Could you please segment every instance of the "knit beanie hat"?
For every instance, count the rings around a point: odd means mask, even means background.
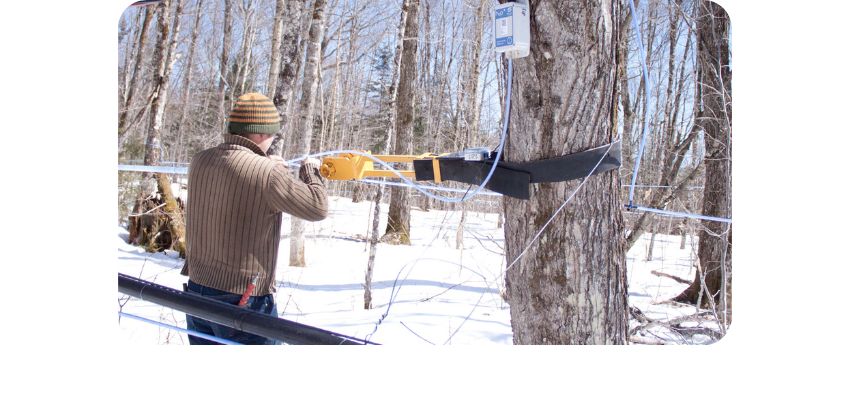
[[[277,109],[271,100],[262,94],[254,92],[245,94],[238,98],[230,114],[228,129],[230,133],[235,134],[255,133],[272,135],[277,134],[280,128],[280,120]]]

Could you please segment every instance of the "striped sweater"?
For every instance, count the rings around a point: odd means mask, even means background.
[[[323,179],[315,167],[301,165],[298,180],[289,172],[284,163],[270,159],[255,143],[241,136],[226,134],[224,144],[199,152],[193,159],[189,167],[188,194],[186,209],[186,261],[180,274],[187,275],[194,283],[237,294],[243,294],[254,275],[259,274],[259,279],[253,295],[260,296],[275,292],[274,283],[283,212],[310,221],[318,221],[327,217],[328,203]]]

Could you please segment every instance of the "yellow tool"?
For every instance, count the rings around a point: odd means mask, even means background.
[[[468,148],[455,153],[411,155],[371,155],[371,153],[347,153],[337,156],[324,158],[319,172],[326,178],[337,180],[360,180],[366,177],[398,177],[394,170],[374,168],[374,160],[379,160],[384,163],[413,163],[412,170],[396,171],[409,180],[441,182],[451,181],[481,186],[498,193],[514,198],[526,200],[530,198],[530,184],[570,181],[617,169],[621,164],[621,150],[619,141],[614,143],[589,149],[584,151],[551,158],[518,162],[497,159],[500,153],[495,153],[484,147]]]
[[[358,180],[368,177],[398,177],[393,171],[374,168],[374,161],[370,158],[366,156],[350,153],[346,153],[335,156],[330,156],[323,158],[320,172],[325,178],[333,180]],[[439,163],[437,159],[437,155],[430,153],[426,153],[418,156],[412,155],[373,155],[373,157],[387,163],[409,163],[415,160],[432,160],[434,168],[434,182],[438,183],[442,182],[440,176]],[[415,180],[415,171],[411,170],[398,170],[397,172],[406,177]],[[367,151],[363,153],[372,154]]]

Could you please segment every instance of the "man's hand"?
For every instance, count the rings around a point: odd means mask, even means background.
[[[321,167],[321,161],[315,158],[309,157],[305,159],[302,162],[303,165],[307,165],[313,167],[317,169]]]

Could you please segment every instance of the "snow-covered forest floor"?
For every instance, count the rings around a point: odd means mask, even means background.
[[[353,203],[345,197],[330,197],[330,216],[320,223],[308,223],[306,250],[308,268],[287,267],[289,244],[288,236],[289,218],[285,215],[280,246],[276,301],[282,318],[383,344],[512,344],[509,306],[503,297],[504,243],[503,230],[497,227],[497,214],[467,213],[462,249],[456,249],[456,234],[461,212],[432,210],[427,212],[412,208],[411,246],[380,244],[377,251],[373,282],[373,310],[363,310],[363,289],[368,253],[365,237],[370,225],[370,202]],[[693,260],[696,256],[696,237],[688,236],[684,249],[680,249],[681,236],[656,235],[652,261],[645,260],[651,234],[646,234],[627,254],[631,337],[632,343],[655,344],[709,344],[721,337],[716,318],[706,310],[697,311],[694,307],[666,301],[685,289],[694,275]],[[153,254],[126,243],[127,231],[118,226],[116,236],[118,272],[178,289],[187,279],[179,274],[183,261],[172,251]],[[189,341],[184,333],[122,316],[119,320],[119,332],[127,343],[187,345]],[[180,312],[118,293],[118,310],[185,329],[185,315]],[[381,227],[385,226],[387,208],[383,205]]]

